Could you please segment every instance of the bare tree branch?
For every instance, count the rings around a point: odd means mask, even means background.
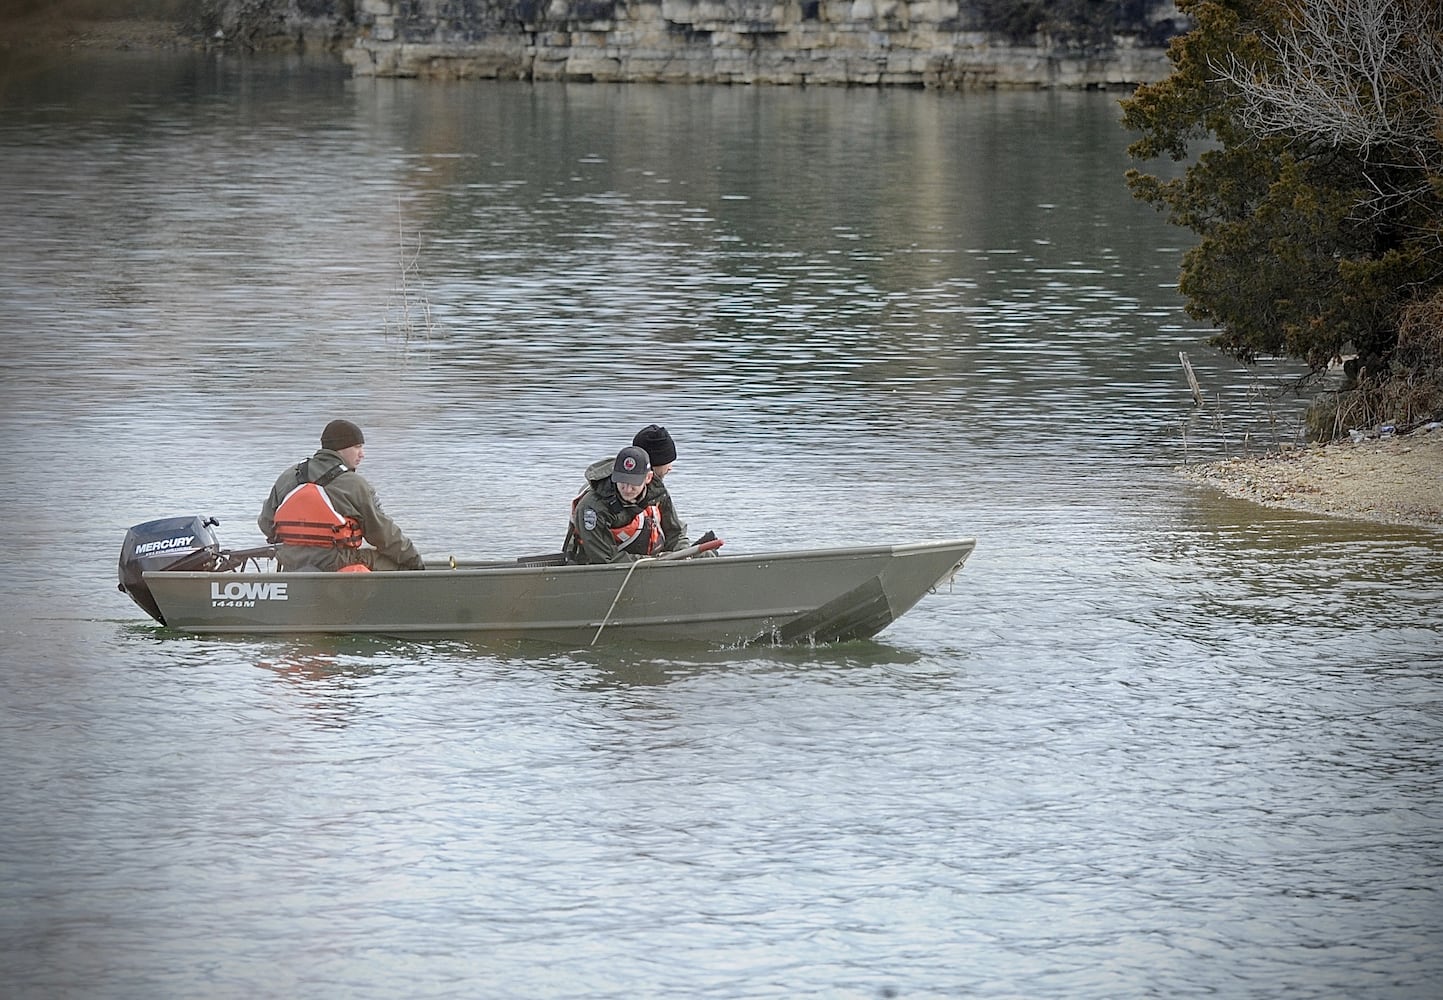
[[[1243,100],[1242,125],[1260,135],[1279,135],[1359,151],[1364,161],[1420,173],[1416,187],[1405,184],[1406,190],[1378,191],[1383,198],[1407,197],[1428,186],[1428,175],[1443,175],[1443,7],[1434,0],[1308,0],[1290,6],[1290,18],[1277,34],[1259,37],[1269,60],[1252,65],[1233,57],[1225,64],[1211,66],[1220,79],[1235,87]]]

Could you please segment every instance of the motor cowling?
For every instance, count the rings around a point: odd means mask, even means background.
[[[215,569],[219,561],[220,543],[212,528],[219,524],[217,519],[198,516],[182,516],[154,520],[130,527],[123,542],[118,564],[119,590],[127,594],[157,622],[166,623],[143,577],[144,572],[159,571],[209,571]]]

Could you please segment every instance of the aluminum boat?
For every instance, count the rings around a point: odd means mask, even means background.
[[[155,619],[173,630],[203,634],[366,633],[403,635],[432,634],[491,639],[533,638],[588,646],[605,639],[691,641],[722,645],[820,643],[873,637],[954,576],[974,549],[972,538],[669,559],[661,558],[606,565],[563,565],[545,556],[506,561],[456,561],[422,571],[342,573],[272,571],[269,549],[226,551],[215,541],[208,518],[171,518],[132,528],[122,549],[119,586]]]

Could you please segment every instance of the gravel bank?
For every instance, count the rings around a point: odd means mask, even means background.
[[[1266,505],[1359,520],[1443,528],[1443,429],[1418,430],[1408,436],[1320,445],[1256,457],[1236,458],[1180,470],[1186,477],[1211,486],[1228,495]]]

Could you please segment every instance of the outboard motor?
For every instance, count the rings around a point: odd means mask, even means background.
[[[165,621],[143,578],[143,572],[160,570],[177,571],[209,571],[217,568],[220,561],[220,547],[218,539],[211,529],[219,523],[216,519],[197,516],[186,516],[153,520],[130,528],[125,537],[119,559],[119,590],[126,593],[154,619],[164,625]]]

